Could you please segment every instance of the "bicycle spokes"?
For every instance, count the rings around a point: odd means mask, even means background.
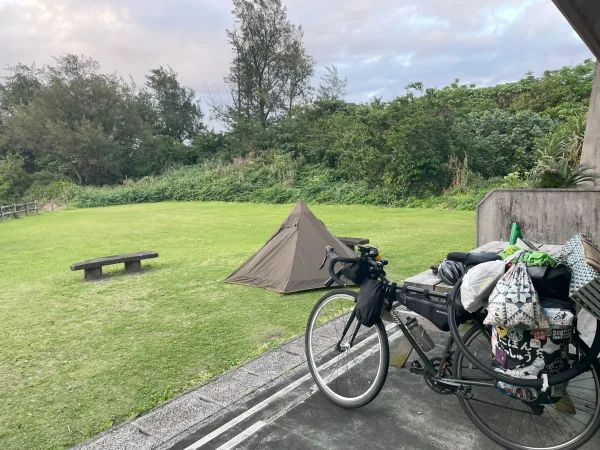
[[[495,386],[489,387],[472,386],[459,397],[465,411],[478,427],[495,440],[508,448],[541,449],[551,448],[556,449],[569,448],[595,431],[600,417],[600,404],[599,399],[600,383],[595,364],[591,369],[570,380],[560,401],[553,404],[541,404],[531,401],[537,391],[525,392],[525,388],[513,386],[512,397],[501,391]],[[489,343],[479,329],[465,341],[470,351],[483,364],[491,364]],[[483,372],[466,360],[462,352],[457,359],[457,379],[484,378]],[[572,346],[572,358],[576,358],[576,349]]]
[[[385,330],[381,324],[369,328],[361,326],[355,317],[354,308],[355,301],[353,296],[338,295],[334,293],[329,297],[324,298],[313,311],[307,329],[307,358],[315,380],[323,392],[333,401],[347,407],[357,406],[372,398],[374,391],[380,389],[387,371],[389,355]]]

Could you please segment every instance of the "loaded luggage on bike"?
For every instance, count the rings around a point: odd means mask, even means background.
[[[422,374],[430,388],[440,394],[456,394],[461,405],[474,424],[489,437],[504,447],[513,449],[577,449],[590,439],[600,426],[600,366],[596,357],[600,351],[600,301],[593,294],[600,291],[596,275],[573,263],[573,251],[557,260],[519,239],[516,246],[509,246],[500,253],[452,253],[436,268],[439,276],[445,283],[454,285],[451,294],[395,284],[387,280],[385,270],[387,263],[374,247],[360,247],[357,258],[339,258],[330,247],[326,252],[331,276],[326,285],[338,284],[345,287],[342,277],[360,285],[359,293],[343,289],[330,291],[316,304],[309,319],[306,336],[306,351],[310,370],[320,390],[335,404],[348,408],[364,406],[378,395],[386,379],[389,361],[389,343],[406,338],[423,362],[413,361],[410,372]],[[395,310],[399,305],[428,319],[439,329],[451,333],[441,356],[427,357],[435,345],[414,319],[402,320]],[[582,340],[577,327],[577,312],[581,306],[597,316],[596,333],[589,348]],[[394,323],[385,326],[381,319],[382,312],[388,311]],[[582,237],[575,236],[575,248]],[[579,280],[574,290],[572,278]]]

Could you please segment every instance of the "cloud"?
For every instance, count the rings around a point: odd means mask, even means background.
[[[592,56],[553,4],[547,0],[348,0],[286,0],[289,16],[294,23],[303,25],[307,50],[318,59],[315,84],[324,72],[324,66],[335,64],[348,79],[349,101],[368,101],[373,95],[389,99],[403,93],[406,83],[421,80],[427,87],[444,85],[455,79],[487,85],[517,79],[530,70],[537,72],[581,61]],[[85,54],[96,58],[107,71],[118,71],[125,76],[131,75],[138,84],[142,84],[147,71],[160,65],[171,65],[180,75],[181,80],[201,93],[205,86],[221,84],[228,70],[230,53],[224,29],[232,28],[231,3],[226,0],[0,0],[0,65],[13,65],[18,62],[52,63],[51,56],[66,52]]]
[[[339,65],[341,73],[349,78],[350,100],[363,101],[376,92],[386,100],[403,93],[405,84],[414,81],[421,81],[427,86],[442,86],[458,78],[462,81],[486,85],[518,79],[530,70],[540,73],[544,70],[577,63],[592,56],[553,4],[545,0],[455,0],[451,2],[440,0],[403,1],[393,0],[350,0],[342,2],[320,2],[318,9],[320,14],[314,14],[313,1],[292,0],[288,3],[291,15],[304,24],[307,46],[319,62],[319,70],[324,65],[334,63]],[[378,60],[371,64],[361,64],[370,55],[379,55]]]

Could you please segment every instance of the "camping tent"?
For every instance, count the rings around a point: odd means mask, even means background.
[[[325,246],[332,246],[339,256],[356,257],[355,253],[329,232],[323,223],[314,215],[303,201],[299,200],[289,216],[262,248],[227,278],[225,282],[261,287],[283,293],[288,293],[320,288],[324,288],[324,283],[329,277],[327,266],[319,270],[325,255]]]

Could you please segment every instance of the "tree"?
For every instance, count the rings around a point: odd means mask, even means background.
[[[321,83],[318,89],[317,96],[317,100],[334,101],[342,101],[347,93],[347,78],[341,78],[335,65],[330,66],[325,66],[326,74],[321,77]]]
[[[146,119],[154,125],[157,134],[172,137],[180,142],[190,140],[205,127],[202,122],[203,116],[200,105],[196,98],[194,90],[188,87],[182,86],[177,79],[177,73],[170,67],[161,67],[153,69],[147,77],[146,86],[147,90],[141,94],[144,99],[150,102],[152,106],[151,113]]]
[[[44,68],[40,76],[41,86],[27,104],[16,105],[12,115],[6,122],[0,141],[0,147],[11,149],[13,153],[26,158],[33,171],[40,171],[40,162],[54,166],[64,175],[82,184],[100,184],[113,183],[123,177],[122,169],[129,155],[133,153],[145,135],[149,135],[147,127],[140,116],[134,86],[126,83],[115,74],[106,75],[100,72],[98,61],[82,56],[66,54],[54,59],[57,64]]]
[[[32,99],[37,91],[41,88],[42,84],[40,78],[42,71],[33,64],[29,66],[22,64],[18,64],[7,69],[12,73],[9,77],[4,77],[4,83],[0,83],[0,123],[7,118],[15,113],[15,108],[19,105],[27,105]]]
[[[232,123],[241,120],[255,121],[265,128],[291,112],[296,103],[307,96],[309,82],[314,70],[314,59],[305,53],[302,27],[291,24],[287,17],[287,10],[282,4],[281,0],[233,0],[235,28],[226,32],[234,54],[229,73],[225,80],[231,95],[231,105],[227,107],[220,105],[214,105],[217,115]]]
[[[0,158],[0,205],[18,200],[23,194],[28,186],[28,182],[29,174],[23,169],[24,159],[20,157],[16,157],[8,154],[5,158]]]

